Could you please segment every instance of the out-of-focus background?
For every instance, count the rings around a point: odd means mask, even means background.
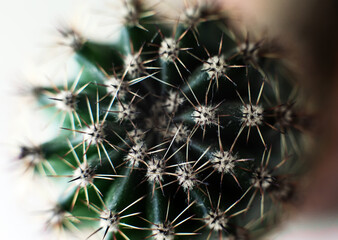
[[[48,215],[48,208],[57,194],[51,189],[49,184],[23,171],[14,159],[16,147],[24,140],[38,141],[41,136],[36,136],[36,129],[41,129],[45,121],[39,122],[36,117],[28,116],[26,112],[40,113],[28,98],[25,102],[18,98],[18,94],[24,92],[26,84],[56,75],[61,72],[50,67],[55,64],[62,70],[62,58],[54,58],[49,52],[53,38],[51,38],[59,24],[66,23],[79,11],[89,6],[104,2],[92,0],[12,0],[2,2],[0,9],[0,117],[0,182],[1,186],[0,203],[0,238],[6,240],[55,239],[48,235],[43,227],[43,222]],[[337,63],[338,59],[337,46],[337,5],[334,0],[281,0],[277,1],[261,0],[223,0],[224,4],[233,11],[234,19],[244,18],[262,32],[267,29],[278,38],[283,38],[298,62],[299,68],[303,70],[301,76],[305,84],[324,107],[320,119],[324,124],[318,126],[318,150],[312,154],[320,160],[311,180],[313,185],[308,192],[308,197],[303,211],[307,213],[286,226],[284,231],[269,239],[289,240],[298,239],[338,239],[338,200],[337,161],[338,151],[336,147],[338,140],[338,110]],[[114,33],[113,26],[106,22],[102,22],[102,27],[108,29],[100,38],[109,37]],[[94,19],[79,18],[78,21],[86,30],[90,31],[86,21],[90,21]],[[180,7],[168,0],[169,6]],[[47,129],[42,137],[49,137]],[[184,0],[177,0],[181,5]],[[97,11],[97,17],[101,13]]]
[[[0,202],[0,238],[6,240],[16,240],[20,239],[31,240],[49,239],[43,228],[42,217],[44,213],[36,210],[47,210],[48,204],[46,192],[40,190],[46,188],[45,184],[34,182],[33,178],[15,163],[14,156],[16,147],[22,140],[18,137],[21,132],[24,139],[28,131],[34,134],[34,129],[24,129],[23,125],[28,126],[32,118],[25,119],[23,113],[25,109],[32,109],[31,102],[19,102],[18,97],[19,89],[24,87],[27,80],[40,64],[39,59],[40,54],[45,51],[48,44],[48,36],[58,23],[57,19],[63,19],[75,6],[76,0],[12,0],[10,1],[1,1],[0,14],[0,27],[1,31],[0,46],[0,107],[1,111],[0,124],[0,183],[1,187]],[[38,121],[30,125],[38,128]]]

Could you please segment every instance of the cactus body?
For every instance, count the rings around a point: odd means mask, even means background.
[[[281,215],[281,206],[292,200],[295,192],[294,179],[297,175],[296,165],[300,146],[302,118],[297,111],[299,99],[297,94],[291,95],[297,87],[282,62],[268,57],[270,53],[266,41],[238,38],[226,25],[221,11],[211,4],[198,4],[185,8],[183,17],[174,25],[165,25],[144,8],[141,1],[125,1],[126,14],[119,41],[109,44],[101,44],[82,37],[72,29],[63,29],[63,34],[75,54],[71,57],[77,66],[78,75],[73,79],[69,79],[66,86],[41,86],[34,91],[41,106],[51,105],[50,110],[62,116],[61,131],[58,137],[38,146],[22,146],[20,158],[29,162],[32,169],[41,166],[47,175],[64,177],[69,180],[66,187],[71,189],[61,195],[53,214],[55,221],[49,221],[49,225],[69,228],[69,223],[80,229],[84,226],[92,226],[94,233],[88,237],[99,235],[103,239],[148,239],[161,240],[188,239],[254,239],[274,225]]]

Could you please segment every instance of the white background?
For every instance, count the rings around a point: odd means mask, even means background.
[[[1,186],[0,201],[0,238],[6,240],[28,240],[32,239],[39,240],[48,238],[43,233],[42,221],[40,217],[41,213],[36,211],[42,197],[38,193],[42,185],[38,185],[26,184],[31,181],[31,176],[25,176],[15,163],[13,165],[13,154],[16,146],[20,141],[20,131],[23,131],[21,136],[25,139],[25,131],[14,124],[24,125],[25,119],[22,119],[21,111],[26,103],[17,100],[17,93],[16,89],[21,81],[25,81],[24,77],[26,73],[31,71],[35,65],[39,65],[37,58],[44,49],[42,46],[46,43],[43,37],[53,30],[57,23],[57,19],[62,19],[74,6],[75,0],[12,0],[10,1],[1,1],[0,8],[0,28],[1,32],[0,45],[0,124],[0,182]],[[46,206],[44,201],[41,202],[42,211]],[[34,210],[32,206],[37,207]]]
[[[47,210],[51,208],[58,195],[57,189],[50,185],[51,181],[47,178],[42,179],[25,172],[15,157],[18,153],[19,144],[30,142],[39,143],[52,132],[45,129],[46,121],[32,99],[28,97],[23,98],[21,92],[33,83],[46,82],[47,77],[59,81],[61,76],[56,77],[57,73],[64,76],[65,72],[65,60],[68,54],[51,54],[55,42],[56,28],[69,23],[73,23],[75,19],[78,25],[89,37],[109,41],[116,36],[114,28],[118,27],[112,24],[113,19],[106,13],[102,20],[102,5],[105,1],[87,0],[16,0],[6,1],[2,0],[0,6],[0,110],[0,220],[0,240],[22,240],[61,239],[54,233],[48,235],[44,228],[46,219],[50,216]],[[89,232],[83,232],[79,238],[67,236],[67,239],[84,239],[89,236]],[[91,28],[91,26],[99,26],[103,28]]]

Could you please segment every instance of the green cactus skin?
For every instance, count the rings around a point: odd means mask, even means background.
[[[142,1],[125,1],[127,12],[119,40],[109,44],[97,43],[83,37],[73,29],[59,30],[74,52],[72,59],[78,66],[77,78],[68,79],[68,86],[40,86],[32,90],[41,106],[50,106],[49,112],[61,114],[61,131],[57,138],[37,146],[20,146],[21,152],[19,158],[28,162],[31,169],[42,169],[47,175],[63,177],[68,180],[65,193],[61,195],[48,223],[49,227],[57,226],[70,230],[70,225],[80,229],[90,226],[96,230],[88,238],[97,235],[104,239],[150,239],[159,240],[194,239],[256,239],[277,223],[284,205],[293,201],[296,190],[295,181],[299,171],[297,164],[302,145],[304,114],[297,113],[301,100],[291,74],[280,60],[266,57],[271,53],[265,40],[251,42],[249,37],[244,40],[236,37],[225,23],[222,12],[211,4],[194,5],[184,10],[185,15],[173,26],[163,24],[142,5]]]

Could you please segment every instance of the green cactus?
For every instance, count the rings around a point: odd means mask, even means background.
[[[19,158],[28,163],[29,167],[52,177],[60,177],[68,180],[65,189],[47,222],[49,227],[60,227],[66,229],[92,227],[96,229],[88,238],[97,235],[104,239],[146,239],[162,240],[185,239],[256,239],[277,223],[282,214],[283,206],[295,200],[296,180],[300,173],[299,156],[302,151],[306,116],[298,86],[283,61],[276,57],[274,44],[265,39],[254,40],[247,34],[243,39],[228,26],[223,13],[215,3],[188,5],[181,19],[174,24],[164,24],[151,9],[145,9],[141,0],[125,1],[126,14],[118,41],[104,44],[85,39],[74,29],[59,29],[66,43],[74,52],[71,58],[78,76],[68,80],[66,85],[37,86],[32,91],[40,105],[46,107],[49,114],[58,114],[61,122],[58,137],[37,146],[20,146],[21,152]]]

